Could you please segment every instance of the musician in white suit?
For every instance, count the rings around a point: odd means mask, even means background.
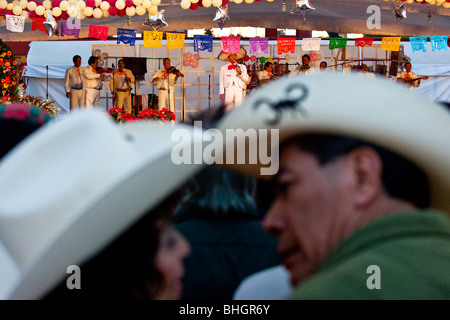
[[[227,53],[221,52],[218,59],[222,61],[227,61],[229,62],[220,68],[219,88],[220,98],[225,102],[226,112],[241,104],[243,99],[243,89],[246,85],[249,79],[245,65],[236,63],[236,60],[245,57],[246,52],[242,47],[239,53]]]

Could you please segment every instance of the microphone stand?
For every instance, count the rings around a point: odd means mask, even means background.
[[[211,97],[210,93],[211,89],[211,75],[209,75],[209,79],[208,92],[208,98],[209,108],[209,112],[211,109]]]
[[[47,85],[46,92],[46,98],[48,101],[48,78],[49,80],[48,75],[48,65],[46,65],[47,74],[46,75],[46,81]]]

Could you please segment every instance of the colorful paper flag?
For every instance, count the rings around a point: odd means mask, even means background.
[[[107,40],[109,27],[105,26],[103,26],[89,25],[89,37],[90,37],[105,41]]]
[[[154,47],[158,48],[162,47],[163,32],[153,31],[143,31],[143,41],[144,47]]]
[[[305,51],[318,51],[320,50],[320,46],[321,38],[303,38],[302,41],[302,50]]]
[[[79,35],[81,28],[81,21],[77,19],[72,19],[74,20],[60,20],[59,25],[60,23],[60,36],[72,36],[79,37]]]
[[[426,52],[427,51],[426,47],[427,41],[427,37],[423,36],[418,36],[420,37],[409,37],[409,38],[413,52],[418,51]]]
[[[277,38],[277,42],[278,54],[286,53],[291,52],[291,53],[295,53],[295,38]]]
[[[32,31],[36,30],[40,30],[41,31],[46,32],[46,29],[43,23],[47,20],[40,18],[32,18]]]
[[[400,43],[401,37],[385,37],[382,39],[381,48],[382,50],[391,51],[399,51],[400,49]]]
[[[125,44],[129,44],[130,46],[134,46],[135,44],[137,30],[133,30],[127,29],[118,28],[117,31],[117,44],[119,44],[121,42]]]
[[[230,37],[221,37],[221,44],[222,52],[227,53],[239,53],[240,51],[240,37],[234,37],[228,36]]]
[[[249,46],[250,46],[249,50],[250,54],[259,54],[257,53],[269,54],[268,38],[266,37],[252,37],[254,38],[249,38]]]
[[[440,35],[436,36],[430,36],[431,46],[433,51],[438,50],[442,50],[447,51],[448,45],[448,36],[446,35]]]
[[[365,37],[363,38],[359,38],[355,39],[355,45],[361,47],[368,46],[372,46],[374,39],[373,37]]]
[[[330,38],[329,47],[330,51],[331,50],[338,48],[345,48],[347,44],[348,38]]]
[[[25,17],[21,16],[10,15],[6,15],[6,29],[13,32],[23,32],[24,30],[25,21]]]
[[[167,48],[170,49],[182,49],[184,46],[185,34],[183,33],[172,33],[166,32]]]
[[[194,35],[194,51],[196,52],[201,51],[205,51],[212,52],[213,44],[213,36],[205,35]]]

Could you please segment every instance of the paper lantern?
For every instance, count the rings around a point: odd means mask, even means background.
[[[103,0],[95,0],[95,7],[99,7],[101,3]]]
[[[62,10],[58,7],[54,7],[52,10],[52,15],[55,17],[60,17],[62,12]]]
[[[136,13],[136,8],[135,10],[134,6],[132,6],[127,8],[126,9],[126,15],[130,17],[134,16]]]
[[[136,7],[142,5],[143,0],[133,0],[133,2]]]
[[[67,11],[62,11],[60,18],[63,20],[65,20],[69,19],[69,14],[68,16]]]
[[[95,10],[91,7],[87,7],[83,10],[83,14],[87,17],[89,17],[93,15],[93,12]]]
[[[41,15],[43,15],[45,12],[45,8],[41,5],[40,5],[36,7],[35,11],[38,16]]]
[[[36,11],[30,11],[29,13],[29,17],[30,19],[38,17],[37,16],[35,12]]]
[[[141,16],[144,15],[145,15],[146,11],[147,10],[143,8],[142,5],[138,5],[136,8],[136,14]]]
[[[122,17],[126,15],[126,10],[125,9],[121,9],[120,11],[119,9],[117,15],[120,17]]]
[[[61,0],[52,0],[52,6],[53,8],[58,7],[60,6]]]
[[[109,17],[110,15],[108,10],[103,10],[103,17]]]
[[[190,0],[191,3],[197,3],[200,1],[198,0]]]
[[[84,12],[85,7],[86,9],[86,4],[85,2],[80,0],[81,1],[77,1],[76,5],[82,13],[83,10]]]
[[[68,0],[71,6],[76,6],[76,3],[80,0]]]
[[[190,8],[192,10],[196,10],[198,7],[198,3],[191,3]]]
[[[112,16],[113,16],[117,15],[118,11],[118,9],[114,6],[112,4],[108,10],[109,14]]]
[[[85,0],[86,7],[91,7],[91,8],[95,6],[95,0]]]
[[[154,5],[152,5],[148,10],[149,14],[153,16],[154,14],[155,16],[158,10],[158,7]]]
[[[152,0],[151,3],[152,1],[152,5],[158,6],[161,2],[161,0]]]
[[[17,5],[17,6],[14,7],[13,10],[14,15],[18,16],[21,15],[22,11],[23,11],[21,7]]]
[[[6,8],[8,4],[9,3],[5,0],[0,0],[0,9],[6,9]]]
[[[134,5],[132,0],[125,0],[125,5],[128,9],[128,7],[133,7]]]
[[[243,0],[247,3],[250,4],[254,2],[254,0]]]
[[[19,0],[15,0],[11,2],[13,5],[13,9],[14,7],[19,5]]]
[[[152,4],[151,0],[143,0],[142,5],[143,8],[145,9],[149,9],[152,5]]]
[[[202,0],[202,3],[203,7],[209,8],[212,4],[212,0]]]
[[[29,18],[29,12],[24,10],[23,10],[20,16],[25,17],[25,19]]]
[[[28,10],[31,11],[35,11],[35,10],[37,6],[38,5],[34,2],[29,2],[27,6]]]
[[[100,5],[101,10],[106,11],[110,8],[110,6],[109,2],[105,1],[102,1],[102,3]]]
[[[52,4],[50,0],[44,0],[42,4],[45,9],[50,9],[52,8]]]
[[[19,1],[19,5],[22,9],[26,9],[28,4],[28,1],[26,0],[21,0]]]
[[[15,6],[13,3],[8,3],[6,7],[7,12],[8,11],[11,11],[12,13],[12,11]]]
[[[123,0],[117,0],[115,4],[115,7],[119,10],[120,10],[124,9],[126,5],[125,6],[125,1]]]
[[[93,12],[93,13],[94,18],[98,18],[96,19],[103,17],[103,11],[99,8],[95,8]]]
[[[78,8],[79,7],[77,7],[73,5],[72,6],[71,5],[67,11],[68,15],[71,17],[76,17],[79,13],[80,12]]]
[[[233,1],[237,4],[240,4],[244,1],[242,0],[235,0]],[[272,0],[272,1],[273,1],[274,0]]]
[[[222,0],[212,0],[212,5],[216,7],[221,6],[222,4]]]
[[[70,5],[70,3],[68,1],[65,0],[61,1],[61,2],[59,6],[60,7],[62,11],[67,11],[69,9]]]
[[[184,9],[186,9],[190,8],[191,3],[190,2],[189,0],[183,0],[180,2],[180,6]]]

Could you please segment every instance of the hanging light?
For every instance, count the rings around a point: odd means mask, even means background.
[[[286,4],[285,0],[283,0],[282,9],[283,12],[287,11],[286,10]]]

